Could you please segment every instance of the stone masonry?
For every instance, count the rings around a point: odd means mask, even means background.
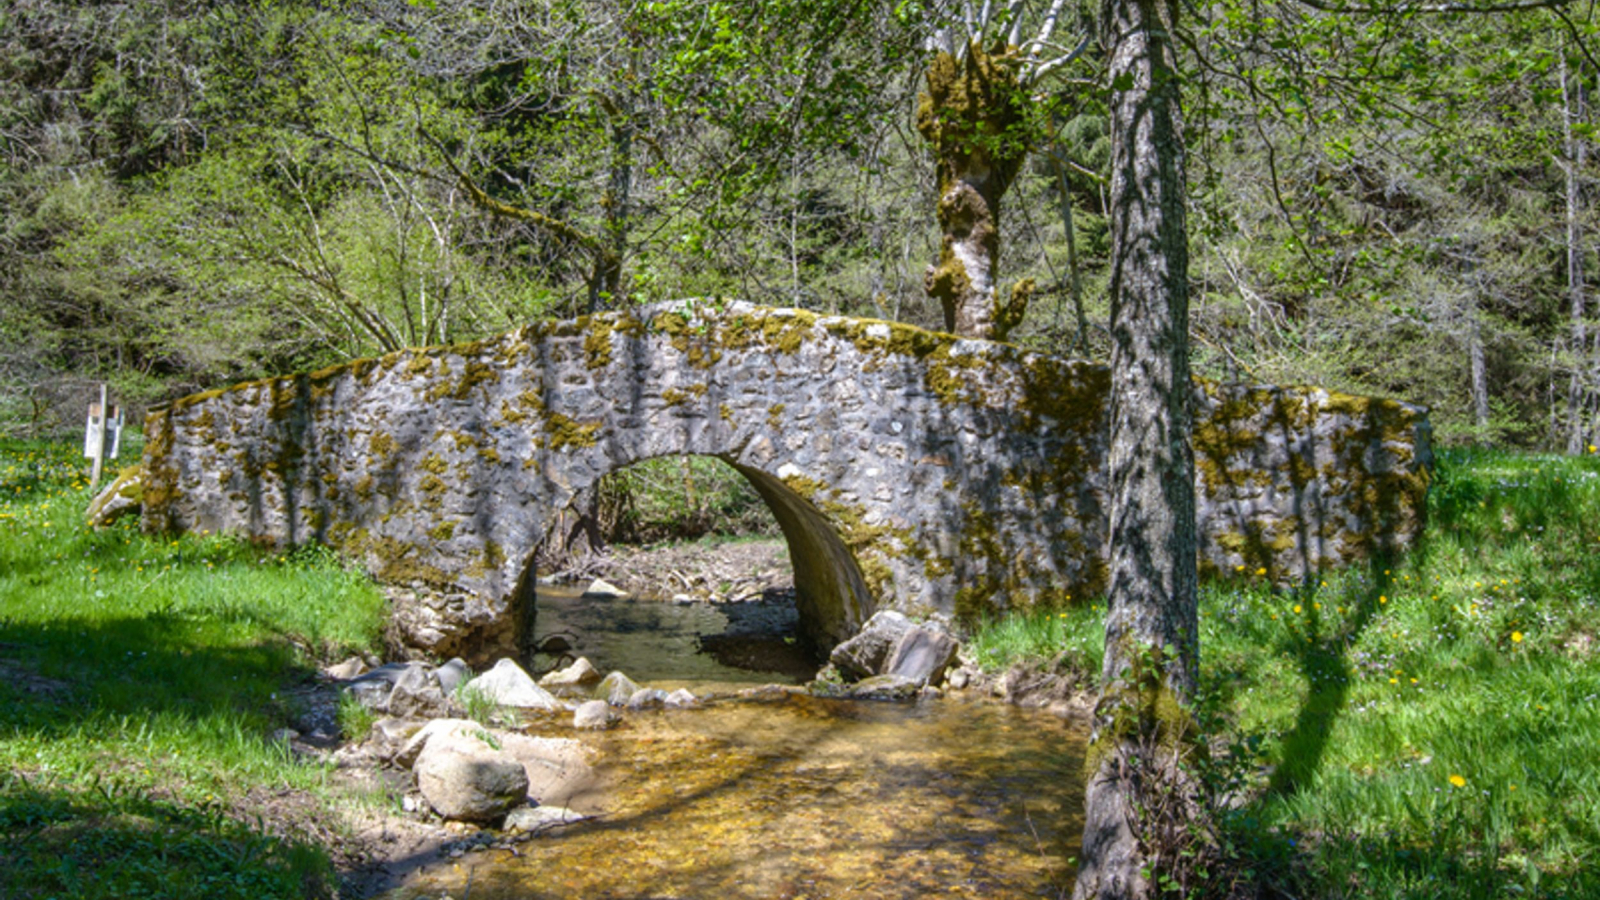
[[[532,611],[533,556],[562,511],[604,474],[653,457],[693,454],[721,458],[746,476],[771,508],[790,546],[803,630],[823,649],[849,636],[879,607],[969,620],[1001,610],[1082,602],[1105,588],[1107,368],[893,323],[695,300],[533,325],[478,343],[417,349],[194,395],[150,412],[146,427],[144,528],[233,532],[276,546],[321,540],[360,560],[381,581],[428,585],[396,617],[405,644],[440,657],[503,648]],[[1408,405],[1323,391],[1197,382],[1195,442],[1202,571],[1286,580],[1409,545],[1421,531],[1430,458],[1426,413]]]

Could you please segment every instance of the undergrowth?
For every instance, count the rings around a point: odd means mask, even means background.
[[[1422,545],[1402,559],[1327,575],[1287,591],[1252,579],[1206,583],[1199,600],[1203,691],[1228,725],[1213,741],[1250,755],[1248,801],[1226,813],[1226,836],[1265,888],[1295,898],[1600,897],[1600,876],[1589,863],[1600,853],[1600,527],[1600,459],[1454,450],[1442,452],[1430,499],[1430,523]],[[1090,683],[1098,676],[1103,649],[1104,606],[1094,604],[988,622],[973,641],[979,664],[995,671],[1022,660],[1057,660],[1063,654]]]

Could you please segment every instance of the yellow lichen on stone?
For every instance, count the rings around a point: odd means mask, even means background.
[[[498,373],[491,364],[470,360],[466,363],[464,374],[452,393],[455,400],[467,400],[474,386],[487,382],[498,380]]]
[[[546,416],[545,431],[549,448],[553,450],[561,450],[567,448],[585,448],[594,446],[597,442],[596,434],[602,426],[602,422],[580,423],[560,413],[551,412]]]
[[[598,370],[609,366],[612,359],[612,335],[615,325],[613,320],[604,316],[598,316],[590,319],[583,341],[586,364],[590,370]]]
[[[783,354],[790,355],[798,352],[816,323],[817,318],[814,314],[797,310],[786,312],[782,314],[770,311],[762,318],[760,329],[762,340],[767,346]]]

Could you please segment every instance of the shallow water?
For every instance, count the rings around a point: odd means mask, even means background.
[[[603,599],[582,596],[579,588],[539,586],[535,599],[534,642],[559,634],[572,640],[571,656],[585,656],[603,673],[619,668],[635,680],[652,686],[721,688],[772,683],[797,684],[811,680],[818,667],[796,640],[798,615],[792,602],[755,601],[733,604],[681,603],[649,598]],[[543,670],[558,662],[554,656],[537,653],[532,661],[534,670]],[[717,653],[701,652],[707,644]]]
[[[529,729],[542,735],[575,737],[598,750],[597,765],[607,785],[597,819],[516,846],[520,856],[492,849],[417,872],[388,900],[552,898],[685,898],[689,900],[970,897],[1021,898],[1069,896],[1081,829],[1083,733],[1078,725],[1044,713],[951,698],[903,704],[821,699],[777,688],[734,694],[743,682],[771,679],[696,656],[697,635],[721,628],[712,610],[646,601],[595,603],[564,605],[590,659],[603,668],[620,667],[651,687],[688,683],[717,696],[698,709],[626,712],[621,727],[602,733],[572,731],[569,716],[543,720]]]

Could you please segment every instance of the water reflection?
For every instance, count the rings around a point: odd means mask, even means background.
[[[601,671],[622,670],[638,682],[650,682],[652,686],[749,685],[771,683],[800,684],[814,677],[818,665],[797,638],[798,617],[792,598],[721,604],[683,603],[641,598],[605,599],[581,596],[580,589],[539,586],[535,602],[535,645],[554,635],[571,635],[572,656],[585,656]],[[536,654],[531,661],[533,670],[546,670],[558,661],[553,655]]]

